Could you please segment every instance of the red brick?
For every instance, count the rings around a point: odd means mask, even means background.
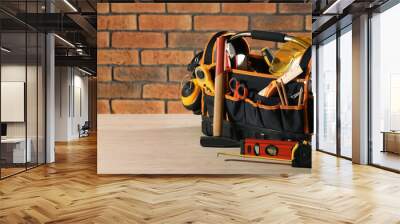
[[[118,48],[164,48],[166,44],[165,43],[165,36],[163,33],[153,32],[114,32],[112,35],[112,46]]]
[[[195,16],[194,19],[194,28],[197,30],[219,30],[217,31],[224,30],[240,30],[240,31],[249,29],[248,28],[248,17],[246,16],[223,16],[220,15],[216,16]]]
[[[275,13],[276,11],[276,4],[270,3],[223,3],[222,6],[222,12],[229,13],[265,13],[263,14],[271,13]]]
[[[100,81],[111,81],[112,79],[112,68],[110,67],[98,66],[97,69],[97,80]]]
[[[108,13],[109,11],[109,3],[97,3],[97,13]]]
[[[312,17],[313,16],[310,15],[306,16],[305,24],[306,22],[305,26],[306,30],[311,31],[312,29]]]
[[[110,104],[109,100],[97,100],[97,113],[100,114],[109,114],[110,112]]]
[[[111,6],[111,10],[112,12],[123,13],[133,13],[152,12],[165,12],[165,5],[162,3],[112,3]]]
[[[177,50],[143,50],[141,53],[141,58],[142,64],[187,64],[191,60],[193,56],[193,52],[191,51]]]
[[[191,16],[189,15],[140,15],[139,18],[139,28],[142,30],[190,30],[191,28]]]
[[[139,83],[129,82],[98,82],[97,86],[97,90],[98,98],[139,98],[141,93],[141,86]]]
[[[100,48],[104,48],[109,47],[109,32],[97,32],[97,47]]]
[[[180,66],[176,67],[169,67],[169,80],[172,81],[179,81],[179,82],[186,78],[190,77],[190,75],[191,75],[189,71],[187,71],[187,67],[185,66]]]
[[[137,64],[138,62],[138,52],[135,50],[115,50],[107,49],[101,50],[101,49],[97,51],[97,63],[100,64],[117,64],[121,65],[132,64]]]
[[[114,79],[120,81],[165,81],[167,80],[167,76],[166,67],[147,67],[142,66],[138,67],[115,67],[114,70]]]
[[[255,16],[251,18],[251,28],[254,29],[264,30],[275,31],[286,31],[303,30],[304,26],[304,18],[303,16],[295,15],[269,15],[267,16]]]
[[[174,33],[169,33],[168,36],[168,47],[172,47],[172,48],[176,47],[181,48],[204,48],[206,44],[211,37],[213,33],[195,32],[176,32]]]
[[[170,114],[190,114],[193,112],[188,110],[183,106],[183,105],[181,101],[168,101],[167,104],[167,113]]]
[[[99,15],[97,18],[97,28],[100,30],[108,29],[109,30],[137,30],[136,17],[135,15],[112,15],[108,16],[104,15]]]
[[[161,114],[165,113],[165,105],[164,101],[155,101],[135,100],[112,100],[111,104],[112,106],[112,112],[118,114]]]
[[[162,99],[178,99],[180,96],[180,85],[177,83],[156,83],[154,84],[147,84],[143,86],[143,98]]]
[[[311,3],[280,3],[279,6],[279,13],[306,13],[311,14],[312,12],[312,7]]]
[[[216,13],[220,11],[220,7],[218,3],[168,3],[167,5],[167,9],[169,13]]]

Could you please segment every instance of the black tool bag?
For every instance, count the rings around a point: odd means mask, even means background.
[[[277,80],[280,77],[269,73],[271,67],[263,56],[251,54],[246,39],[241,37],[235,39],[232,43],[235,49],[235,53],[246,55],[249,67],[248,69],[238,69],[232,68],[227,73],[225,101],[224,109],[225,111],[225,118],[223,122],[223,136],[238,140],[246,138],[254,138],[284,140],[294,140],[299,141],[310,140],[313,129],[313,96],[311,91],[310,76],[310,68],[311,46],[303,52],[300,64],[303,72],[294,79],[285,85],[285,92],[287,97],[288,105],[282,105],[278,92],[267,97],[257,94],[272,82]],[[196,79],[195,68],[201,66],[210,71],[211,79],[214,80],[214,67],[215,43],[218,36],[225,35],[230,37],[234,34],[223,31],[215,34],[210,40],[203,52],[197,55],[197,60],[194,59],[188,66],[188,70],[194,73],[192,79]],[[211,91],[205,90],[201,92],[201,103],[197,109],[200,111],[202,118],[202,132],[208,136],[212,136],[212,126],[214,106],[214,97]],[[248,96],[244,99],[235,98],[229,88],[228,83],[231,78],[234,78],[247,87],[248,91]]]

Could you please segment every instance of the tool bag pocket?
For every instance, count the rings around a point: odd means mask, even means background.
[[[312,133],[312,119],[305,120],[304,107],[303,105],[299,106],[269,106],[255,103],[249,99],[243,100],[236,99],[231,96],[227,95],[225,97],[225,110],[227,114],[229,122],[230,122],[263,128],[280,132],[301,133],[305,133],[305,126],[307,121],[311,128],[310,132]],[[203,111],[203,115],[213,118],[214,97],[203,93],[204,106]],[[312,107],[308,111],[312,113]],[[307,115],[310,117],[311,113]]]
[[[246,99],[244,104],[245,110],[245,124],[257,127],[263,127],[262,122],[262,121],[258,105],[252,101],[248,99]]]
[[[248,89],[249,95],[252,96],[256,94],[263,89],[272,81],[276,79],[276,78],[271,75],[267,74],[254,72],[250,72],[246,71],[233,69],[231,73],[230,74],[230,78],[235,78],[240,82],[245,84]]]
[[[296,133],[304,133],[306,123],[313,122],[305,119],[305,109],[304,105],[296,106],[288,106],[276,105],[270,106],[256,103],[249,99],[241,100],[235,98],[226,93],[225,98],[225,111],[229,122],[239,124],[261,128],[283,133],[283,132]],[[214,96],[203,94],[203,116],[211,118],[213,117],[214,103]]]
[[[235,98],[228,95],[226,95],[225,98],[225,109],[228,116],[229,121],[237,123],[244,123],[245,115],[245,104],[243,100],[235,99]]]
[[[267,106],[258,104],[254,102],[249,99],[243,100],[234,99],[234,98],[226,94],[225,106],[226,104],[226,110],[230,122],[238,123],[256,127],[263,128],[276,131],[282,131],[281,110],[279,105],[275,106]]]
[[[305,126],[304,117],[304,106],[281,106],[281,114],[283,129],[285,131],[295,133],[303,133],[304,131],[304,124]]]
[[[278,131],[282,131],[283,129],[282,125],[281,112],[279,105],[275,106],[258,105],[259,109],[262,125],[264,128]]]

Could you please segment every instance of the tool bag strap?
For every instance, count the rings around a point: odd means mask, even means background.
[[[204,49],[203,55],[202,59],[200,63],[202,65],[209,65],[213,63],[214,61],[214,54],[215,44],[218,37],[228,34],[228,32],[226,31],[222,31],[215,33],[210,39]]]
[[[221,31],[216,33],[215,33],[209,40],[205,46],[204,50],[196,54],[191,61],[187,66],[187,70],[190,72],[194,72],[197,66],[202,65],[212,65],[214,62],[214,55],[215,45],[217,38],[223,35],[227,35],[227,31]]]
[[[210,39],[205,48],[202,56],[202,60],[200,61],[200,65],[210,65],[215,64],[215,60],[214,58],[216,46],[216,41],[218,37],[222,36],[226,36],[227,38],[228,39],[234,35],[236,34],[234,33],[233,33],[225,31],[220,31],[222,32],[215,33]],[[250,50],[249,46],[247,42],[244,38],[237,38],[234,40],[230,40],[229,43],[232,44],[236,52],[235,53],[248,55],[250,51]]]

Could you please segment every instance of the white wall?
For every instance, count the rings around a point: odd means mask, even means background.
[[[25,65],[21,65],[15,64],[14,65],[10,64],[11,65],[2,65],[1,68],[1,81],[18,81],[25,82]],[[14,122],[10,123],[7,123],[7,137],[25,137],[25,123],[23,122]],[[6,108],[1,108],[1,110],[6,110]]]
[[[25,68],[25,64],[23,65],[14,64],[11,64],[7,65],[2,65],[1,68],[1,81],[20,81],[25,82],[25,73],[26,75]]]
[[[79,125],[83,125],[85,121],[88,121],[88,78],[80,75],[76,75],[76,69],[75,71],[73,87],[74,86],[73,98],[74,100],[74,107],[72,110],[73,119],[71,121],[71,127],[73,127],[71,131],[71,134],[76,137],[79,135],[77,126]]]
[[[13,64],[3,64],[1,67],[1,82],[24,82],[26,85],[26,107],[22,106],[22,114],[26,112],[27,120],[20,122],[5,122],[7,125],[7,138],[24,138],[25,134],[29,140],[32,153],[32,161],[35,162],[37,157],[40,163],[44,163],[44,152],[45,148],[44,137],[45,132],[44,127],[45,124],[43,111],[44,107],[44,88],[42,68],[35,66],[15,63]],[[0,109],[4,112],[13,113],[10,108],[3,107]],[[36,156],[38,152],[40,156]],[[2,95],[2,98],[7,96]]]
[[[55,87],[56,85],[55,98],[55,141],[67,141],[79,138],[78,125],[83,125],[88,119],[88,78],[75,68],[69,67],[56,67],[55,75],[56,80]]]
[[[69,112],[68,110],[69,106],[68,102],[69,100],[68,91],[70,80],[68,67],[56,67],[55,70],[55,141],[64,141],[68,140],[68,131],[69,127],[68,122]]]
[[[22,82],[26,82],[25,78],[26,74],[26,69],[29,74],[36,73],[36,67],[32,66],[27,66],[27,69],[24,65],[14,64],[6,64],[1,66],[1,81],[9,82],[13,81]],[[25,122],[7,122],[7,137],[25,137]],[[36,99],[36,89],[31,88],[27,88],[27,98],[28,96],[27,102],[30,103],[34,101],[37,102],[33,99]],[[36,114],[28,113],[28,122],[34,121],[36,124]],[[36,85],[36,81],[32,83],[32,80],[28,80],[30,85]],[[31,132],[28,129],[28,138]],[[0,108],[3,110],[7,110],[7,108]],[[34,126],[32,125],[28,125],[28,128]],[[34,104],[35,108],[36,108],[36,103]]]
[[[1,81],[1,108],[4,108],[4,110],[1,110],[1,122],[24,122],[25,120],[24,116],[25,100],[25,82],[9,82]],[[36,104],[35,106],[34,108],[36,108]]]

